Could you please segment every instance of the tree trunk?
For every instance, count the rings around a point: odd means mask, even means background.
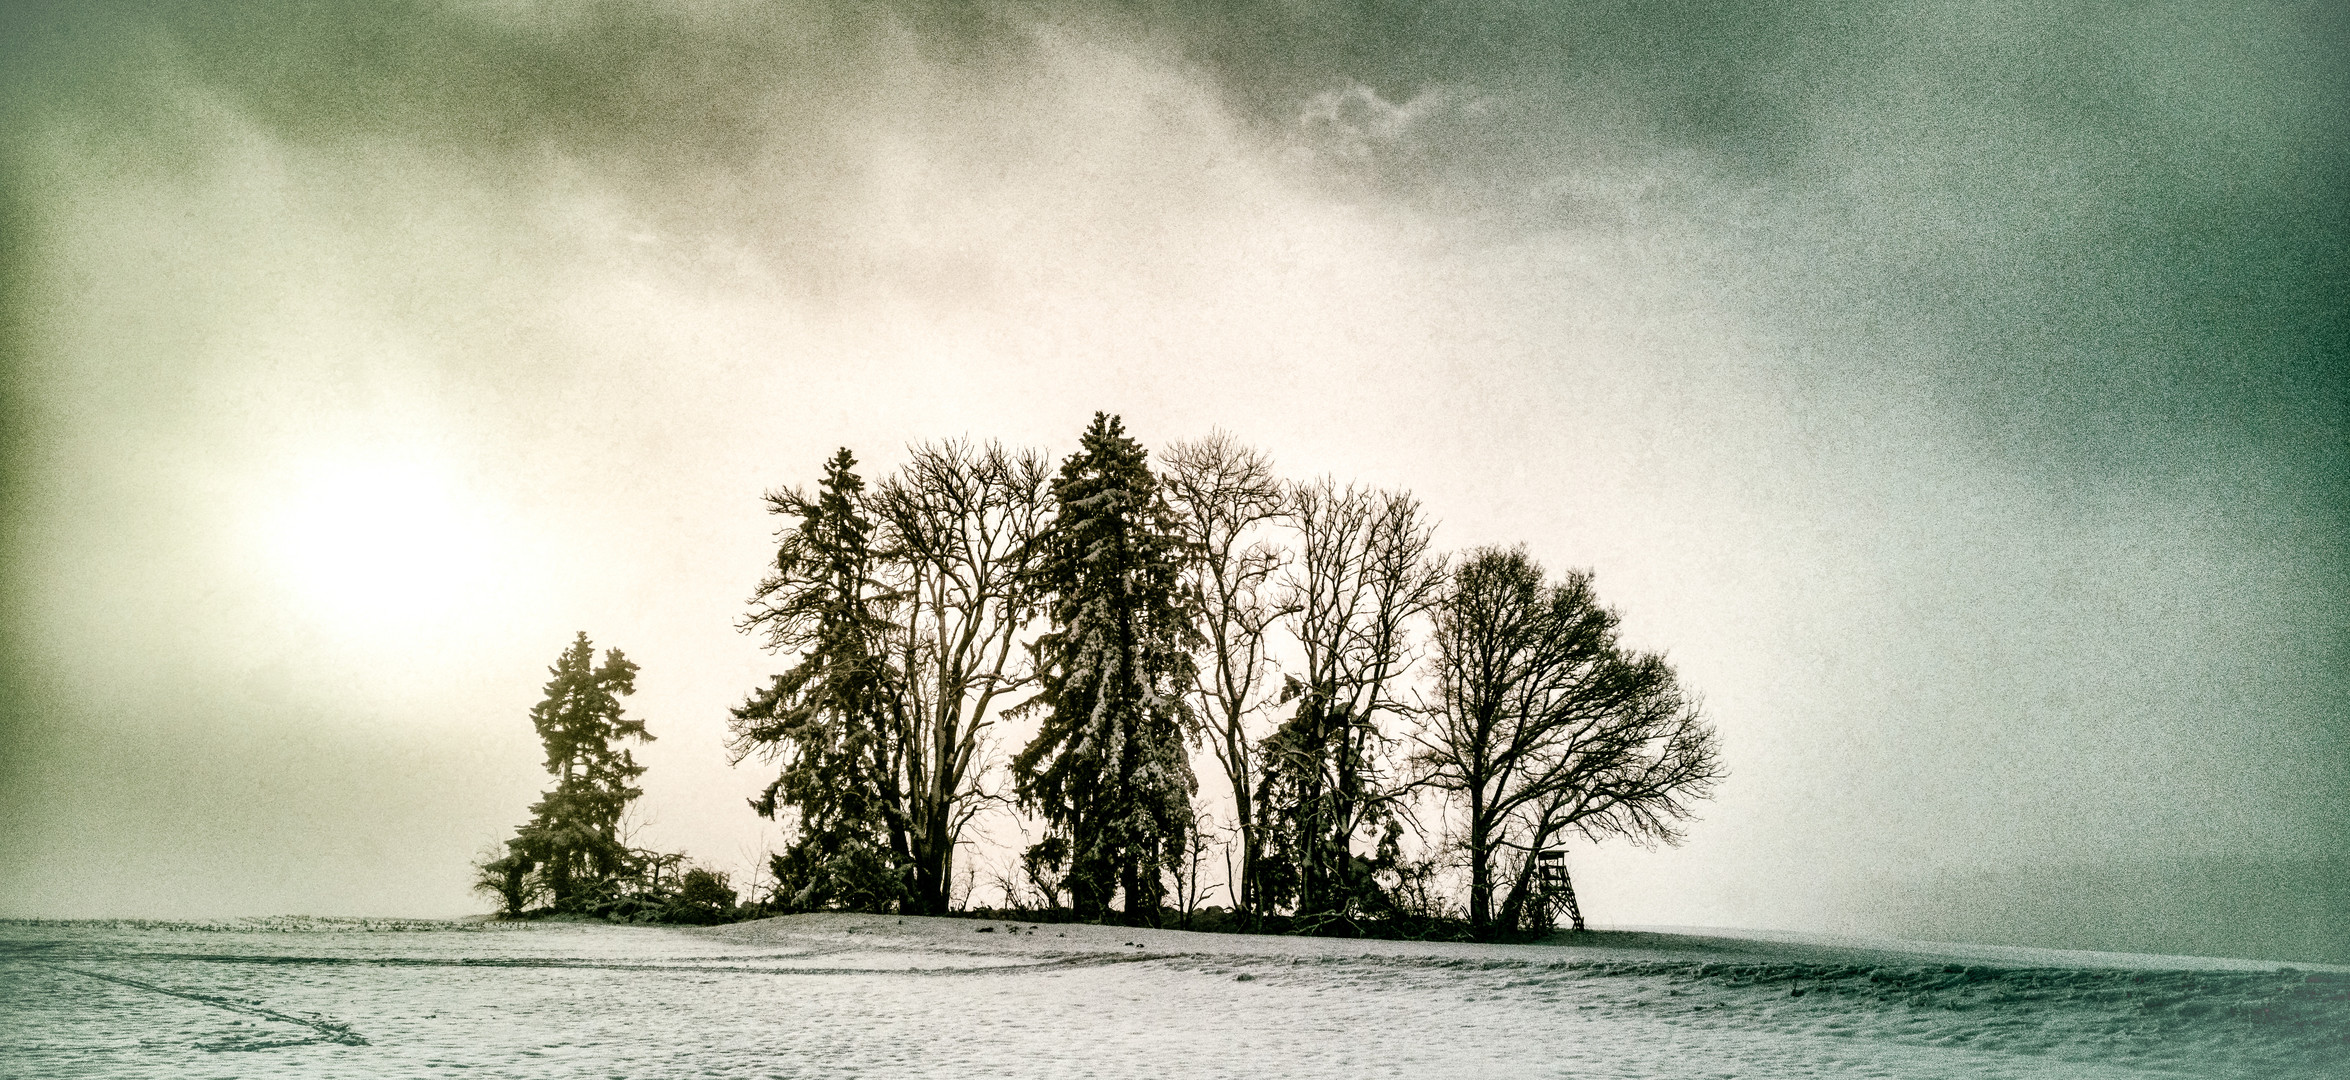
[[[1124,894],[1124,922],[1129,925],[1140,925],[1140,876],[1136,858],[1130,855],[1121,860],[1121,879],[1120,884]]]
[[[1523,920],[1525,904],[1529,897],[1531,880],[1534,869],[1536,848],[1528,848],[1512,878],[1512,883],[1501,913],[1501,923],[1512,929],[1520,928]]]
[[[1241,859],[1237,880],[1232,882],[1232,901],[1236,913],[1256,914],[1258,868],[1260,860],[1260,848],[1252,795],[1253,780],[1246,769],[1245,746],[1235,745],[1231,735],[1239,731],[1239,720],[1233,717],[1226,730],[1227,762],[1239,762],[1238,768],[1227,767],[1233,790],[1236,822],[1241,838]]]
[[[951,901],[953,846],[948,836],[947,823],[943,814],[933,812],[924,824],[923,835],[917,845],[914,859],[916,876],[914,899],[918,914],[935,915],[947,914]]]
[[[1468,843],[1471,875],[1470,892],[1470,919],[1473,929],[1485,930],[1491,923],[1491,890],[1492,886],[1490,833],[1484,820],[1481,791],[1472,788]]]
[[[1240,823],[1242,858],[1234,903],[1236,912],[1245,913],[1252,923],[1258,914],[1258,879],[1261,860],[1261,842],[1254,823],[1244,816]]]

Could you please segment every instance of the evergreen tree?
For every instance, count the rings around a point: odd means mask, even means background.
[[[791,813],[798,832],[785,852],[770,859],[780,899],[797,909],[889,910],[906,899],[909,842],[898,784],[903,746],[886,733],[900,727],[886,642],[892,624],[876,609],[888,599],[875,580],[870,523],[859,504],[864,485],[853,469],[855,457],[844,447],[830,461],[814,498],[791,489],[769,494],[770,511],[800,519],[781,533],[775,569],[760,583],[743,629],[765,631],[770,649],[798,653],[798,662],[731,712],[729,749],[734,763],[754,754],[782,763],[777,777],[751,805],[765,818]]]
[[[1193,722],[1183,696],[1195,678],[1191,651],[1196,635],[1181,588],[1183,554],[1178,529],[1140,445],[1126,436],[1118,418],[1097,413],[1076,454],[1067,459],[1053,485],[1056,513],[1036,575],[1048,598],[1052,628],[1035,646],[1042,687],[1035,703],[1046,711],[1039,732],[1014,762],[1019,799],[1043,815],[1052,833],[1036,851],[1061,846],[1066,852],[1065,886],[1079,915],[1096,919],[1106,912],[1114,890],[1122,892],[1129,922],[1154,922],[1164,895],[1163,874],[1180,860],[1196,786],[1183,741]]]
[[[545,767],[557,782],[532,808],[532,818],[508,844],[508,856],[482,867],[486,885],[493,879],[511,914],[519,914],[529,898],[544,896],[557,911],[584,911],[607,899],[617,881],[633,872],[634,855],[618,833],[628,803],[643,793],[633,782],[645,771],[621,740],[652,741],[642,721],[624,716],[618,698],[633,694],[636,668],[618,649],[608,650],[601,665],[595,663],[593,644],[582,631],[551,668],[544,698],[530,713],[545,750]]]

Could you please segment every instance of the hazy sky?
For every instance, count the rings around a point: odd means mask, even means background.
[[[773,548],[759,493],[809,481],[836,445],[884,472],[912,441],[970,435],[1067,453],[1094,409],[1118,413],[1147,445],[1226,428],[1298,477],[1326,473],[1419,494],[1448,549],[1520,540],[1552,567],[1589,566],[1637,645],[1666,651],[1718,723],[1731,776],[1681,849],[1579,852],[1577,880],[1597,921],[1996,935],[2036,906],[2070,905],[2036,943],[2085,943],[2136,899],[2047,882],[2109,881],[2177,909],[2130,943],[2204,947],[2211,926],[2250,922],[2350,951],[2317,891],[2350,852],[2349,20],[2337,4],[1514,4],[895,5],[502,3],[11,6],[5,17],[5,710],[0,725],[0,915],[449,914],[478,910],[465,862],[516,825],[545,781],[526,711],[575,630],[643,665],[633,709],[650,723],[643,841],[746,867],[776,834],[742,806],[766,776],[723,764],[725,712],[779,664],[731,626]]]

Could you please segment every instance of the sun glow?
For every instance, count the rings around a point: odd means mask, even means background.
[[[495,584],[498,538],[489,519],[442,470],[414,460],[320,464],[305,471],[289,489],[270,527],[271,573],[322,615],[345,621],[432,621],[454,618],[479,607]]]

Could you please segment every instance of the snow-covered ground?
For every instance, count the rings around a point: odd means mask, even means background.
[[[1349,941],[869,916],[799,916],[702,930],[566,924],[279,919],[210,924],[0,923],[0,1076],[380,1077],[449,1074],[509,1076],[1526,1077],[2350,1077],[2350,968],[1831,940],[1621,932],[1523,946]]]

